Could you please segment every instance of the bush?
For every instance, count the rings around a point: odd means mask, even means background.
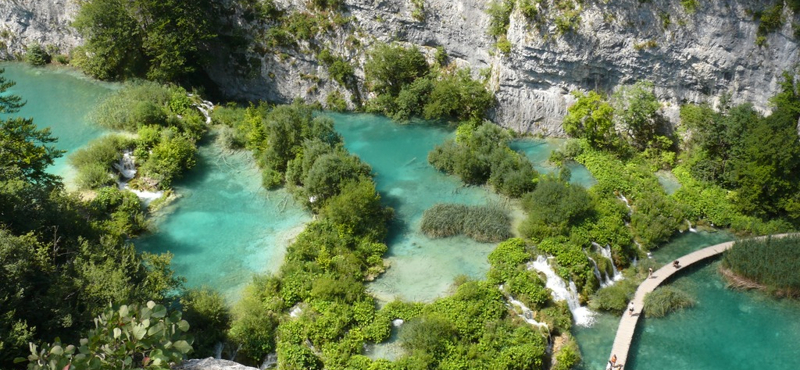
[[[26,51],[25,60],[30,64],[34,66],[42,66],[48,64],[51,60],[51,56],[47,52],[39,43],[34,43],[27,46]]]
[[[77,169],[76,182],[80,188],[95,189],[105,186],[114,185],[117,177],[112,172],[113,169],[112,164],[117,162],[122,156],[124,150],[130,148],[132,143],[127,139],[119,135],[107,135],[93,141],[86,147],[77,150],[69,156],[69,163]]]
[[[191,334],[195,336],[194,349],[194,356],[199,357],[215,356],[215,346],[226,341],[231,319],[229,310],[219,292],[204,288],[200,289],[190,289],[181,297],[180,301],[186,320],[192,322]]]
[[[506,35],[510,22],[510,16],[514,7],[514,1],[508,0],[498,0],[489,4],[486,12],[490,17],[490,24],[488,34],[496,38]]]
[[[160,188],[164,189],[170,186],[172,181],[180,177],[184,170],[192,168],[196,163],[195,155],[197,150],[193,141],[183,135],[167,134],[153,149],[146,161],[141,167],[142,175],[158,182]]]
[[[479,242],[497,242],[510,238],[510,219],[506,212],[496,207],[484,206],[470,206],[455,204],[437,204],[424,212],[420,230],[428,236],[434,238],[446,237],[464,234]]]
[[[628,303],[632,300],[636,291],[638,284],[630,279],[626,279],[615,283],[616,284],[598,290],[591,298],[589,303],[589,307],[595,310],[605,311],[617,314],[622,314],[627,307]]]
[[[166,107],[172,95],[169,88],[154,82],[140,81],[126,83],[124,87],[111,95],[96,108],[91,114],[91,119],[99,125],[112,130],[123,130],[131,132],[136,132],[139,126],[151,124],[158,125],[165,125],[167,116]]]
[[[89,331],[87,338],[82,338],[79,347],[72,345],[63,345],[58,338],[53,344],[43,344],[40,349],[31,342],[31,354],[28,358],[29,364],[28,368],[32,370],[46,369],[79,368],[112,368],[121,369],[129,367],[152,369],[166,369],[173,363],[183,360],[188,353],[192,351],[192,338],[184,333],[189,330],[189,323],[181,318],[181,311],[174,311],[170,314],[165,307],[150,301],[146,306],[124,305],[117,307],[110,307],[95,319],[95,329]]]
[[[646,294],[644,298],[644,305],[643,309],[646,317],[663,317],[670,313],[684,308],[691,307],[695,304],[694,300],[686,293],[676,288],[666,286],[657,288],[652,292]]]

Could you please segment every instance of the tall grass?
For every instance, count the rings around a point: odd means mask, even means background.
[[[457,204],[437,204],[424,212],[421,227],[423,233],[432,238],[440,238],[464,234],[479,242],[498,242],[511,237],[510,226],[510,218],[505,211],[497,207],[489,206],[469,206]]]
[[[763,285],[768,289],[779,295],[800,296],[800,236],[791,236],[782,238],[749,239],[737,241],[734,246],[723,254],[722,261],[723,267],[731,270],[734,274]]]
[[[680,309],[694,306],[695,302],[693,298],[687,293],[673,287],[665,286],[657,289],[645,295],[644,302],[644,310],[646,317],[663,317],[672,312]]]

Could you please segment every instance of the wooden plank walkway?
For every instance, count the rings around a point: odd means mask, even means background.
[[[686,267],[698,262],[717,255],[732,247],[735,242],[726,242],[701,249],[676,259],[680,262],[680,268],[676,269],[670,262],[653,273],[652,278],[646,279],[640,285],[637,289],[634,299],[634,312],[631,316],[627,310],[623,313],[609,358],[613,355],[617,355],[617,365],[625,365],[637,324],[641,315],[644,301],[644,296],[648,293],[653,291],[671,276],[681,271]],[[770,237],[775,238],[781,238],[787,236],[796,234],[777,234]],[[759,239],[768,237],[768,236],[759,237]]]

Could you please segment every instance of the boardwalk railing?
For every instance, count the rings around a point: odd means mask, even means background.
[[[678,258],[677,259],[680,263],[680,268],[676,268],[670,263],[653,272],[652,277],[644,280],[637,289],[633,302],[634,304],[634,312],[631,316],[627,310],[622,315],[610,356],[617,355],[617,364],[622,365],[626,364],[628,355],[637,324],[641,314],[644,302],[644,296],[654,290],[670,277],[675,274],[681,271],[686,267],[711,257],[716,256],[733,246],[733,241],[707,247]],[[776,234],[776,235],[760,237],[758,239],[768,238],[766,237],[779,238],[795,234]]]

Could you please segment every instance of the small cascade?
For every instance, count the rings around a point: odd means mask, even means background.
[[[214,105],[212,102],[205,100],[201,100],[200,103],[194,104],[194,105],[201,113],[205,118],[206,125],[211,124],[212,120],[210,115],[212,110],[214,109]],[[189,92],[188,96],[193,97],[194,95]]]
[[[549,328],[546,323],[541,323],[533,319],[533,311],[528,308],[524,303],[515,299],[509,294],[507,297],[508,302],[512,305],[520,308],[522,312],[521,318],[529,324],[536,327],[543,327],[549,330]],[[498,288],[502,291],[504,286],[502,285]]]
[[[113,167],[120,173],[120,178],[117,182],[118,188],[121,190],[127,190],[133,192],[145,205],[149,205],[153,201],[163,196],[165,192],[161,191],[142,191],[129,188],[128,183],[137,173],[135,163],[135,159],[131,151],[125,151],[119,162],[113,163]]]
[[[223,348],[223,344],[222,342],[218,342],[215,346],[214,352],[215,354],[214,358],[217,359],[221,359]]]
[[[629,209],[629,213],[627,214],[631,215],[633,212],[633,210],[628,199],[627,199],[620,191],[618,200],[619,199],[623,201],[628,209]]]
[[[687,218],[686,222],[688,225],[688,231],[691,232],[695,233],[698,231],[694,228],[693,228],[691,223]]]
[[[125,151],[119,161],[119,162],[113,164],[112,166],[119,172],[122,177],[126,180],[132,179],[136,174],[136,170],[133,156],[131,151]]]
[[[599,251],[603,257],[609,259],[611,262],[612,271],[613,275],[612,280],[614,281],[618,281],[623,279],[621,272],[617,269],[613,261],[611,250],[611,247],[608,245],[604,247],[596,243],[592,243]]]
[[[601,273],[595,260],[587,255],[588,259],[592,262],[593,266],[593,272],[595,276],[600,283],[601,288],[607,287],[614,284],[614,280],[608,277],[607,273],[601,274]]]
[[[266,356],[266,357],[259,368],[261,370],[276,368],[277,362],[277,358],[278,358],[276,353],[271,353]]]
[[[544,256],[538,256],[536,260],[530,263],[529,268],[532,268],[545,274],[547,278],[546,287],[550,289],[554,300],[557,301],[566,301],[574,317],[576,325],[587,327],[591,326],[594,322],[594,317],[595,313],[585,307],[580,306],[577,290],[574,282],[570,282],[569,286],[559,277],[548,263],[548,259]]]
[[[637,267],[638,263],[637,257],[635,256],[634,256],[632,261],[632,265],[633,267]]]

